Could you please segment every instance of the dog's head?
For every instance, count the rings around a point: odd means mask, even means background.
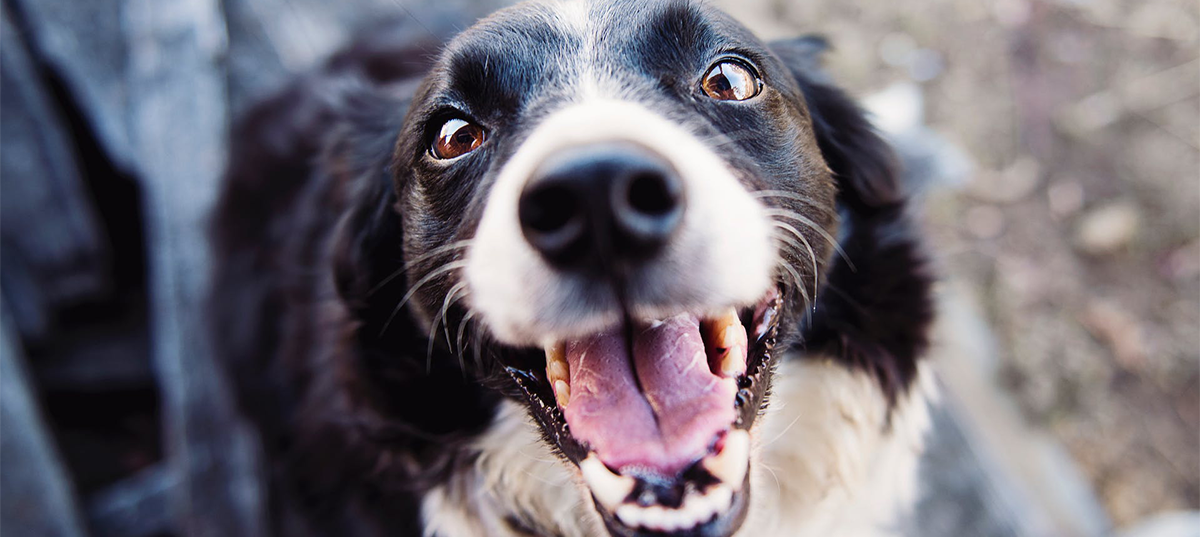
[[[462,33],[447,46],[414,98],[394,153],[395,200],[401,220],[406,291],[401,300],[441,349],[478,356],[484,370],[502,371],[513,395],[526,403],[550,443],[576,467],[612,534],[729,535],[738,528],[747,511],[750,433],[765,402],[775,356],[799,337],[801,322],[813,306],[837,240],[839,204],[892,204],[896,193],[887,152],[854,106],[813,71],[820,41],[804,39],[768,46],[727,16],[704,5],[677,0],[527,3],[499,12]]]

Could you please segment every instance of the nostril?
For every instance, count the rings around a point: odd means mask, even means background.
[[[633,177],[629,183],[628,198],[629,206],[635,211],[648,216],[660,216],[667,215],[676,209],[679,201],[679,190],[677,182],[669,180],[664,176],[654,173],[642,173]]]
[[[566,227],[579,212],[574,197],[569,189],[556,185],[551,185],[533,190],[525,195],[521,203],[519,218],[525,227],[540,233],[553,233]]]
[[[528,242],[549,261],[556,264],[570,264],[583,247],[582,240],[587,227],[584,219],[582,201],[577,188],[566,182],[551,180],[528,188],[522,194],[518,203],[518,216],[523,234]]]
[[[616,182],[612,192],[613,216],[621,237],[625,239],[631,250],[649,253],[666,241],[679,224],[683,210],[683,189],[680,180],[671,170],[661,169],[657,166],[647,166]]]

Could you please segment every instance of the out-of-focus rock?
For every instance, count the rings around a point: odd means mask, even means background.
[[[1160,271],[1165,276],[1177,281],[1191,280],[1200,274],[1200,239],[1196,239],[1187,244],[1176,249],[1169,253],[1160,265]]]
[[[1086,212],[1081,218],[1076,229],[1075,242],[1078,248],[1088,254],[1097,255],[1109,254],[1119,250],[1130,244],[1138,232],[1140,221],[1139,210],[1131,201],[1119,201]]]
[[[1078,181],[1070,180],[1061,180],[1053,183],[1047,188],[1047,199],[1051,213],[1056,219],[1063,219],[1073,216],[1083,207],[1084,193],[1082,185]]]
[[[1088,303],[1080,319],[1082,323],[1094,336],[1108,347],[1120,365],[1128,370],[1139,370],[1146,358],[1146,343],[1143,330],[1138,321],[1125,310],[1110,301],[1095,299]]]
[[[1010,165],[1001,171],[980,173],[975,180],[971,182],[967,192],[973,198],[990,203],[1003,204],[1012,203],[1026,198],[1038,187],[1041,171],[1041,167],[1036,160],[1027,156],[1022,156],[1013,161]]]
[[[1166,513],[1152,517],[1132,527],[1117,533],[1118,537],[1195,537],[1200,534],[1200,511]]]
[[[998,237],[1005,231],[1005,216],[999,208],[989,205],[981,205],[968,209],[964,217],[966,228],[977,239],[992,239]]]

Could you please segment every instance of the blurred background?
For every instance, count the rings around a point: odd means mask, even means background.
[[[908,534],[927,536],[1200,536],[1200,73],[1200,3],[1186,0],[906,0],[868,3],[831,0],[721,0],[716,2],[768,39],[820,32],[834,44],[826,62],[833,77],[863,101],[905,162],[941,276],[936,359],[944,391],[924,467],[926,491]],[[239,425],[201,330],[208,260],[203,227],[227,150],[229,123],[247,106],[318,62],[365,24],[387,18],[426,34],[487,13],[505,2],[448,0],[436,11],[409,0],[3,0],[0,33],[0,529],[5,535],[153,536],[261,534],[261,491],[253,441]]]

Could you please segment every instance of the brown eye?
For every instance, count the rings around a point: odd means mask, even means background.
[[[741,62],[733,60],[723,60],[713,65],[704,76],[701,85],[704,92],[710,97],[718,100],[735,101],[742,101],[757,95],[761,89],[761,84],[757,76],[745,65]]]
[[[476,149],[484,142],[486,135],[482,127],[461,119],[449,119],[443,124],[433,144],[432,150],[433,156],[439,159],[452,159],[466,154]]]

